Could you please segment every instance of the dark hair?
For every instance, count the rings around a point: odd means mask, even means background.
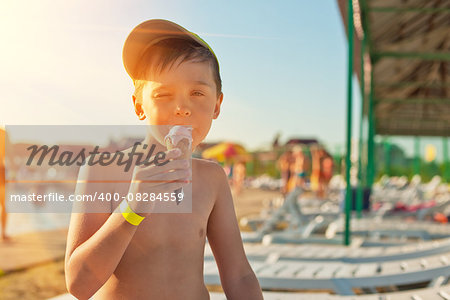
[[[173,67],[174,62],[181,58],[180,63],[188,61],[201,62],[209,62],[211,66],[216,87],[217,96],[222,93],[222,84],[217,60],[213,53],[206,47],[193,40],[178,38],[168,38],[158,42],[146,49],[138,63],[139,67],[138,74],[134,79],[135,85],[135,95],[139,100],[142,96],[143,80],[148,77],[149,74],[157,74],[169,67]]]

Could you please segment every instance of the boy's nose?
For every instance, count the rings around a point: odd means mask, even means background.
[[[180,107],[178,106],[176,110],[176,115],[179,116],[189,116],[191,115],[191,111],[186,107]]]

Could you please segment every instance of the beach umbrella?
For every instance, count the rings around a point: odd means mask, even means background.
[[[244,147],[238,144],[229,142],[223,142],[207,149],[202,152],[202,157],[209,159],[214,159],[220,162],[223,162],[230,159],[237,160],[246,160],[249,156],[248,152],[246,151]]]

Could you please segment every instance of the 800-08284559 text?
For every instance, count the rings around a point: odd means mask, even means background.
[[[89,194],[85,195],[81,194],[72,194],[68,196],[58,193],[51,193],[41,194],[34,193],[26,194],[11,194],[9,198],[13,202],[20,202],[27,201],[32,202],[34,201],[43,202],[84,201],[119,201],[123,200],[132,201],[143,201],[147,202],[149,201],[154,202],[158,201],[163,202],[175,201],[179,199],[183,200],[184,194],[172,192],[173,193],[129,193],[125,195],[118,193],[96,192],[93,194]]]

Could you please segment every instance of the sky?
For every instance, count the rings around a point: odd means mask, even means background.
[[[169,1],[163,0],[128,1],[84,0],[48,1],[0,0],[0,104],[0,125],[138,125],[143,123],[136,118],[132,104],[133,85],[125,71],[121,59],[123,43],[133,27],[148,19],[161,18],[173,21],[198,34],[210,44],[219,60],[223,85],[224,98],[220,117],[215,120],[205,141],[229,140],[241,143],[250,150],[269,146],[277,132],[281,133],[281,143],[293,137],[316,138],[334,151],[345,144],[347,56],[346,38],[336,2],[332,0],[312,1]],[[360,97],[357,82],[354,82],[353,132],[357,134]],[[407,153],[412,154],[413,144],[412,139],[390,139],[404,146]],[[439,158],[442,148],[440,139],[425,139],[422,144],[435,144]]]

